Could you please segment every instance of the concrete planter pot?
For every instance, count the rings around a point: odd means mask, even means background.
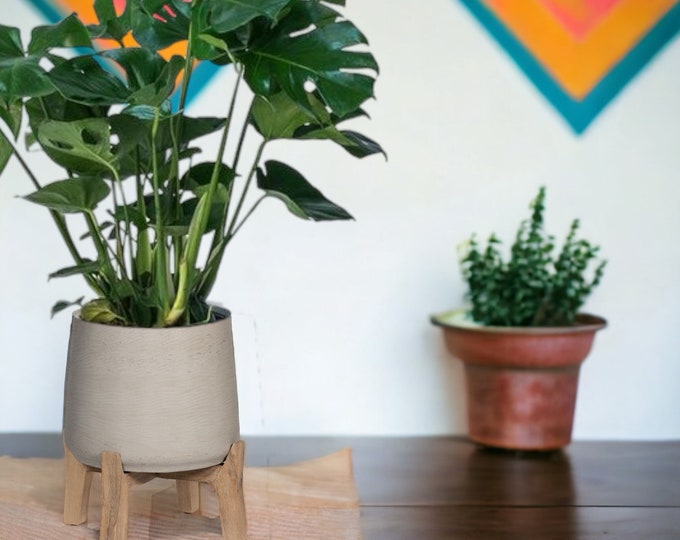
[[[81,464],[101,468],[101,451],[120,452],[124,470],[132,472],[169,472],[193,470],[215,465],[224,461],[231,445],[239,440],[238,404],[230,313],[208,324],[163,329],[119,327],[82,321],[76,311],[72,320],[65,384],[64,415],[64,443]]]
[[[487,327],[471,323],[463,318],[463,309],[431,317],[432,322],[443,329],[446,346],[453,355],[463,361],[465,368],[470,438],[484,445],[515,450],[543,451],[558,449],[570,444],[572,430],[580,366],[590,352],[596,332],[606,326],[606,321],[600,317],[584,314],[578,315],[576,325],[565,327]]]

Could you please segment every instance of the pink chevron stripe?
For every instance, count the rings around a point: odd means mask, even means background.
[[[622,0],[538,0],[559,22],[576,40],[581,40],[585,38]]]

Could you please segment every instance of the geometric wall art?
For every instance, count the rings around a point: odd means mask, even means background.
[[[582,133],[614,98],[680,30],[680,0],[460,0],[506,52],[577,134]],[[92,0],[27,0],[52,24],[75,11],[84,23],[96,23]],[[189,101],[199,93],[219,69],[209,62],[196,64],[188,94]],[[126,0],[113,0],[119,11],[123,10]],[[182,50],[169,50],[166,54],[182,54]]]
[[[582,133],[609,103],[680,30],[680,0],[460,0],[502,47],[577,134]]]

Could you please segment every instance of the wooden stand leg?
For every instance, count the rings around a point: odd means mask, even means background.
[[[87,519],[87,514],[92,475],[93,469],[79,462],[66,446],[64,446],[66,470],[65,478],[64,523],[70,525],[78,525],[84,523]]]
[[[199,470],[167,473],[125,473],[120,453],[103,451],[101,455],[101,475],[102,497],[100,540],[127,540],[129,509],[129,490],[156,477],[176,479],[179,507],[183,512],[192,513],[200,509],[200,482],[209,483],[214,489],[218,498],[223,540],[247,540],[247,526],[243,484],[245,442],[239,441],[232,445],[223,464]],[[64,520],[67,524],[80,524],[86,521],[91,475],[97,469],[81,464],[66,448],[66,476]]]
[[[216,475],[209,482],[215,489],[219,504],[223,540],[243,540],[247,538],[247,525],[243,486],[243,470],[245,445],[243,441],[238,441],[232,445],[225,462],[219,469]]]
[[[102,467],[101,471],[102,499],[100,540],[127,540],[128,520],[128,486],[123,469],[120,453],[104,451],[101,455]]]
[[[245,444],[242,440],[232,445],[223,464],[199,470],[168,473],[158,473],[157,477],[177,480],[179,494],[181,489],[180,485],[207,483],[213,487],[218,498],[223,540],[247,540],[247,525],[245,504],[243,488],[243,473]]]
[[[200,509],[200,484],[198,481],[176,480],[176,486],[178,497],[178,503],[180,511],[187,513],[194,513]]]

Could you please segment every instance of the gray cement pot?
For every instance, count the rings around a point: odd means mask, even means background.
[[[72,321],[65,385],[64,414],[64,443],[80,462],[95,467],[101,467],[100,454],[104,450],[120,452],[125,471],[144,472],[171,472],[198,469],[221,463],[227,455],[230,445],[239,440],[238,404],[230,313],[214,322],[186,327],[156,329],[110,326],[81,320],[76,311]]]

